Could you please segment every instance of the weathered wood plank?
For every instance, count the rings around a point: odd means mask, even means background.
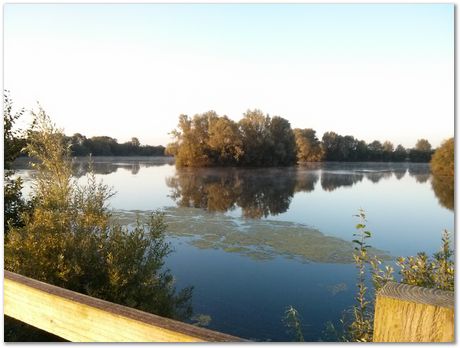
[[[51,285],[7,271],[5,271],[4,282],[4,314],[71,341],[78,342],[220,342],[228,341],[235,342],[244,340],[236,337],[187,324],[130,308],[105,301]]]
[[[452,292],[425,288],[390,282],[381,289],[377,295],[375,307],[374,326],[374,342],[454,342],[454,293]]]

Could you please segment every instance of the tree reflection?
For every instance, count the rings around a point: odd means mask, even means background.
[[[402,179],[405,175],[407,171],[407,168],[398,168],[393,171],[394,174],[397,179],[398,180]]]
[[[366,178],[372,182],[374,183],[378,183],[382,178],[388,179],[392,176],[392,172],[390,171],[378,171],[374,172],[370,172],[365,174]]]
[[[299,172],[295,167],[280,169],[224,169],[220,168],[206,169],[177,169],[175,175],[166,179],[166,183],[171,189],[170,197],[174,199],[179,207],[190,207],[201,208],[211,211],[223,212],[241,207],[243,216],[247,218],[260,218],[283,213],[287,211],[295,192],[303,191],[308,192],[312,191],[318,179],[318,174],[314,172]]]
[[[406,174],[407,166],[401,166],[369,169],[360,165],[356,167],[350,166],[345,171],[335,167],[330,168],[322,164],[317,164],[313,167],[303,166],[284,168],[257,169],[239,168],[177,168],[173,176],[166,178],[166,184],[171,189],[169,195],[179,207],[200,208],[212,212],[224,212],[241,208],[243,217],[257,219],[286,212],[288,210],[295,193],[300,192],[312,192],[320,178],[322,190],[330,192],[342,187],[350,187],[360,182],[365,178],[374,183],[378,183],[381,179],[388,179],[395,175],[399,180]],[[411,175],[419,181],[429,174],[428,166],[416,166]]]
[[[427,170],[425,165],[415,164],[410,166],[409,167],[409,174],[410,176],[415,178],[416,182],[420,183],[424,183],[428,181],[431,175],[429,170]]]
[[[141,168],[147,168],[155,166],[161,166],[167,164],[171,164],[166,160],[135,160],[131,159],[124,161],[119,161],[115,158],[110,158],[106,160],[98,159],[94,159],[90,162],[89,158],[80,159],[73,160],[72,166],[73,176],[78,178],[86,175],[89,171],[90,167],[92,167],[94,173],[97,174],[106,175],[114,173],[120,168],[130,171],[133,175],[137,175]]]
[[[449,176],[439,176],[433,175],[431,181],[431,185],[434,192],[440,204],[444,207],[450,210],[454,210],[454,176],[447,177]]]
[[[363,174],[353,173],[347,173],[345,174],[341,173],[323,172],[321,176],[321,185],[324,190],[329,192],[333,191],[339,187],[351,187],[356,183],[362,181],[363,177]]]

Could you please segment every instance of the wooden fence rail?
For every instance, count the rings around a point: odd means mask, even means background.
[[[374,328],[374,342],[454,342],[454,293],[450,291],[446,291],[431,289],[391,282],[389,282],[378,292],[375,305]]]
[[[245,341],[240,338],[187,324],[105,301],[51,285],[4,270],[4,314],[68,340],[78,342],[232,342]],[[377,294],[374,321],[374,342],[454,342],[454,292],[430,289],[391,282],[385,285]]]
[[[4,270],[4,314],[68,340],[78,342],[230,342],[245,341],[240,338],[187,324],[98,299],[48,284]]]

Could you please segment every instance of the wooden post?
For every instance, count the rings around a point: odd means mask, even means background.
[[[425,288],[392,282],[389,282],[378,292],[375,305],[374,328],[374,342],[454,342],[454,292]]]
[[[48,284],[4,270],[4,314],[68,340],[78,342],[226,342],[245,341],[240,338],[187,324],[98,299]]]

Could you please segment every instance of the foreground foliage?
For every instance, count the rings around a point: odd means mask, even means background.
[[[7,90],[4,95],[4,115],[3,113],[4,129],[3,133],[4,135],[4,233],[6,235],[11,227],[18,227],[23,225],[22,214],[28,207],[21,194],[22,184],[21,178],[13,178],[14,171],[12,169],[12,162],[20,155],[22,147],[26,145],[21,131],[14,128],[15,123],[24,114],[24,108],[13,113],[13,103]]]
[[[358,291],[355,298],[357,302],[353,309],[353,317],[344,336],[344,340],[359,342],[371,342],[373,334],[373,318],[375,298],[377,292],[387,281],[395,281],[393,268],[387,265],[384,269],[381,268],[382,262],[378,257],[369,258],[367,251],[371,246],[367,243],[367,239],[371,238],[371,232],[366,229],[366,217],[364,211],[360,210],[357,216],[360,220],[357,226],[357,233],[354,234],[359,238],[353,241],[356,245],[354,256],[356,265],[358,269],[358,280],[357,285]],[[453,251],[450,244],[449,233],[445,230],[442,235],[442,246],[440,251],[434,254],[432,258],[428,257],[424,252],[419,253],[414,257],[399,257],[396,262],[401,277],[400,282],[405,284],[414,285],[422,287],[453,291],[454,289],[454,268]],[[367,295],[366,278],[366,264],[370,265],[370,274],[367,275],[372,279],[373,287],[373,296],[370,300]]]
[[[62,146],[64,134],[55,127],[41,108],[36,115],[27,150],[30,156],[38,160],[34,165],[37,172],[34,180],[32,198],[34,209],[29,213],[23,214],[24,226],[11,228],[5,242],[5,269],[45,282],[106,300],[136,308],[163,316],[179,319],[187,319],[192,315],[191,302],[192,288],[186,288],[177,294],[174,284],[174,279],[168,270],[164,270],[164,259],[172,250],[164,238],[165,225],[162,213],[154,212],[145,223],[138,223],[131,229],[110,222],[110,213],[107,207],[107,200],[113,193],[107,186],[97,181],[91,171],[86,177],[87,184],[80,184],[72,177],[70,148]]]
[[[353,241],[355,245],[353,256],[358,273],[357,282],[357,292],[355,296],[355,306],[344,312],[340,322],[342,327],[336,327],[332,322],[327,322],[324,332],[324,341],[361,342],[373,342],[373,317],[376,292],[388,281],[396,281],[393,267],[387,265],[382,268],[383,262],[377,255],[369,253],[370,246],[368,240],[372,237],[372,233],[368,230],[366,216],[364,210],[360,210],[356,216],[359,219]],[[399,268],[400,282],[411,285],[450,291],[454,291],[455,273],[455,268],[449,233],[445,230],[442,235],[442,245],[440,250],[431,257],[422,252],[410,257],[400,257],[396,260],[396,264]],[[297,311],[292,307],[285,313],[285,319],[290,318],[289,322],[284,324],[292,330],[297,341],[302,337],[301,324]],[[368,288],[369,279],[372,284],[372,288]]]

